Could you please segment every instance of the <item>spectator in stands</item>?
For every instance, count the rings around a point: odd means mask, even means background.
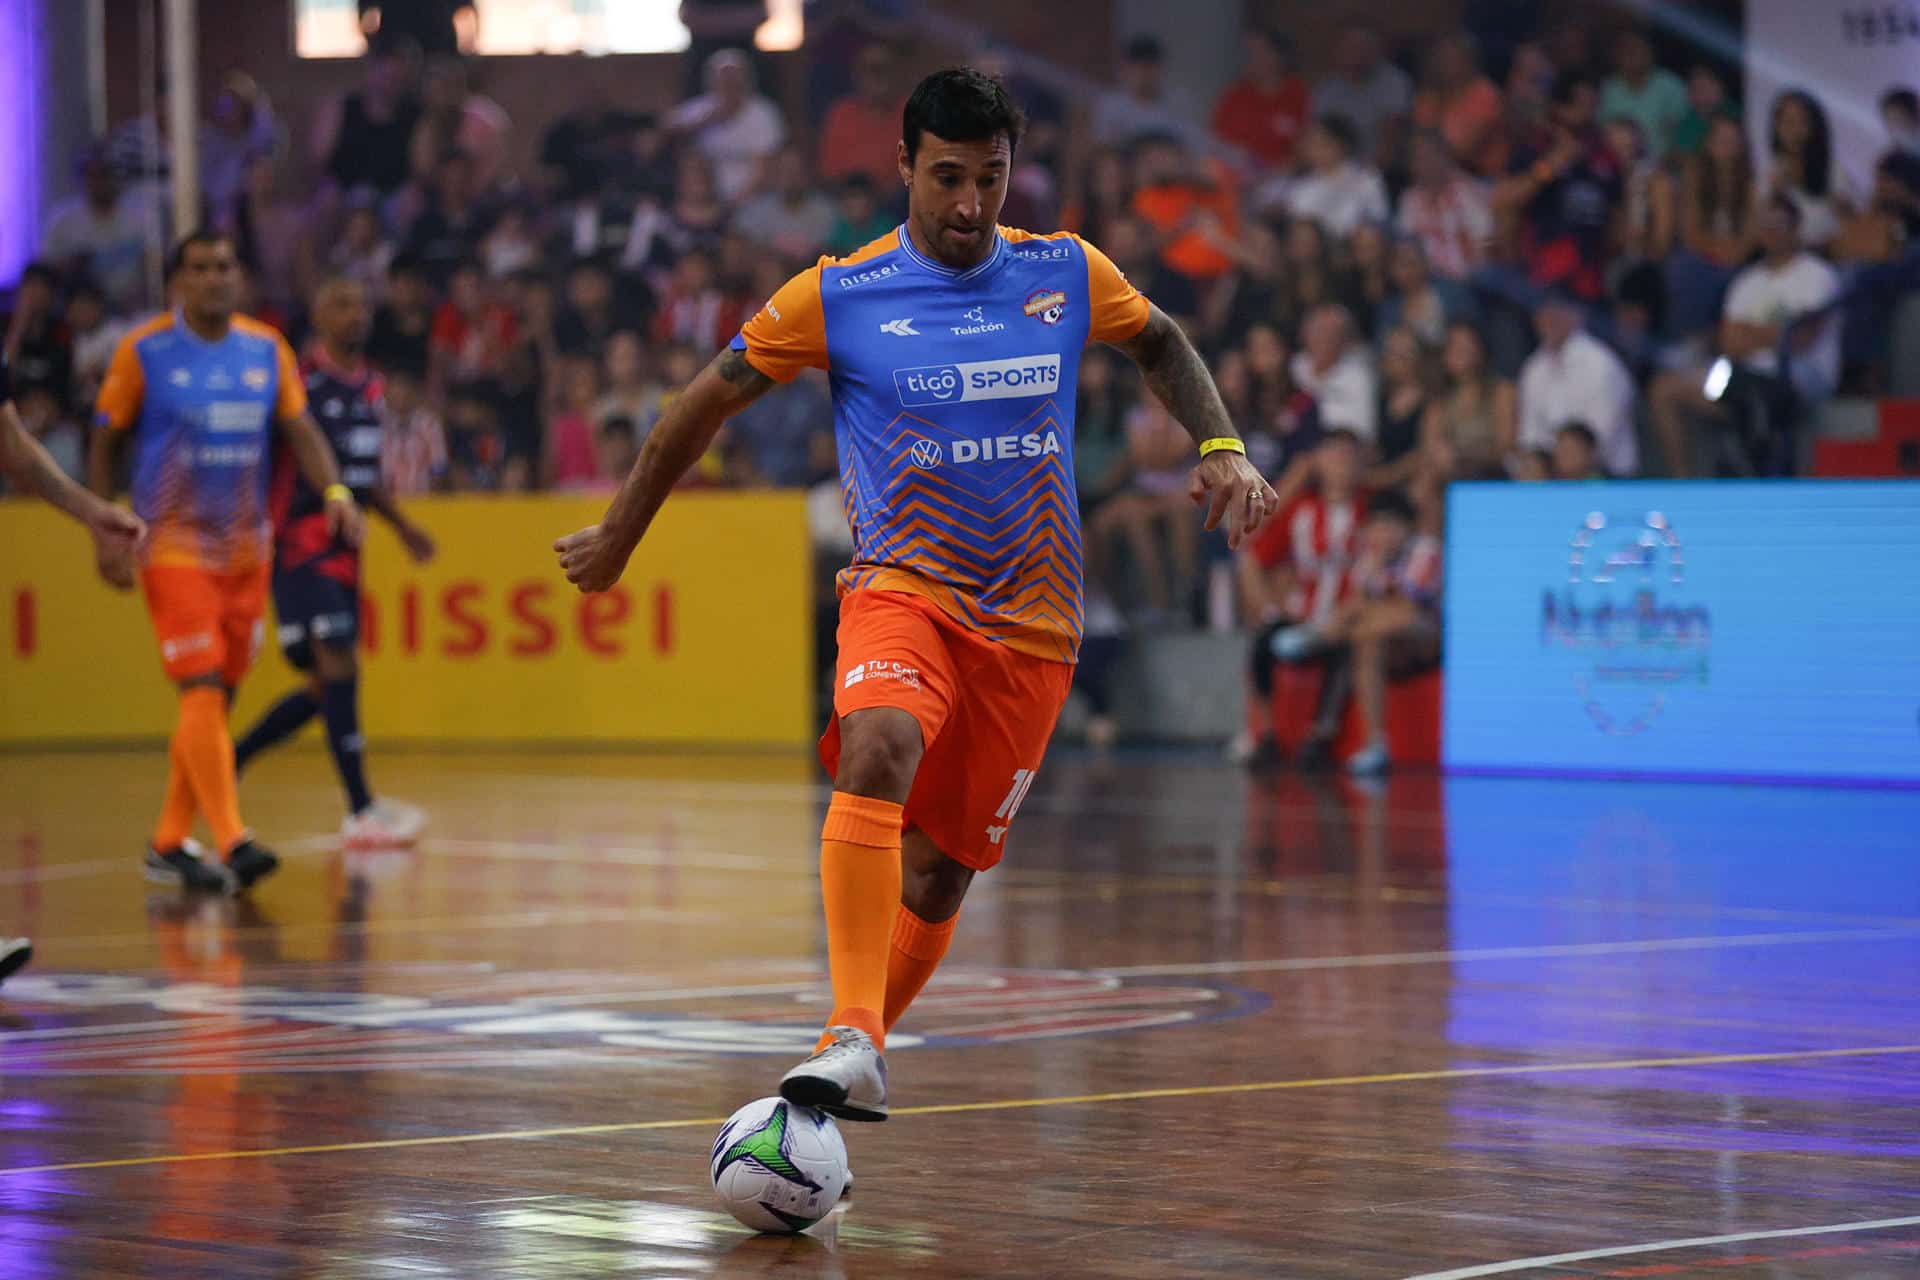
[[[1830,127],[1825,112],[1808,92],[1793,88],[1777,96],[1771,109],[1769,129],[1770,170],[1766,178],[1767,193],[1787,195],[1796,205],[1805,246],[1818,250],[1829,244],[1838,232],[1840,216],[1851,202],[1844,174],[1834,162]]]
[[[1346,258],[1353,289],[1349,302],[1358,331],[1367,339],[1376,333],[1380,314],[1393,292],[1390,243],[1382,224],[1371,220],[1359,223],[1345,239]]]
[[[1331,304],[1346,305],[1355,301],[1356,291],[1350,276],[1338,263],[1328,235],[1316,221],[1301,219],[1291,223],[1287,230],[1284,265],[1280,276],[1279,301],[1270,318],[1286,333],[1299,333],[1313,309]]]
[[[763,180],[763,165],[787,140],[787,128],[778,106],[755,90],[751,65],[746,55],[735,48],[714,52],[704,67],[705,92],[681,104],[667,118],[668,131],[689,137],[711,165],[718,193],[724,201],[733,204],[759,188]]]
[[[463,39],[470,44],[477,30],[478,16],[475,0],[356,0],[362,28],[380,44],[401,38],[431,55],[454,55],[461,51]]]
[[[1495,232],[1491,204],[1485,184],[1467,176],[1458,166],[1440,135],[1426,130],[1414,138],[1411,155],[1411,184],[1401,195],[1396,221],[1399,231],[1418,240],[1433,272],[1450,279],[1463,280],[1483,263]]]
[[[506,353],[518,336],[514,315],[506,307],[491,299],[485,275],[477,261],[466,261],[453,270],[446,300],[436,312],[431,333],[429,383],[435,401],[445,400],[451,390],[499,378]],[[498,408],[490,402],[488,409],[490,416]],[[455,420],[450,406],[448,415],[450,424]]]
[[[640,436],[633,421],[623,417],[613,417],[602,422],[597,429],[595,439],[598,488],[618,487],[628,476],[637,462],[640,446]]]
[[[13,310],[4,331],[4,344],[0,347],[12,369],[12,384],[19,393],[43,388],[54,397],[56,409],[64,406],[73,380],[72,335],[59,313],[59,275],[46,262],[33,262],[24,269],[15,292]]]
[[[1584,312],[1576,298],[1563,292],[1549,293],[1535,309],[1535,326],[1540,345],[1523,365],[1519,380],[1519,446],[1550,450],[1560,426],[1575,420],[1588,424],[1598,440],[1601,460],[1612,475],[1627,477],[1638,473],[1638,441],[1634,415],[1636,389],[1630,374],[1613,349],[1584,331]]]
[[[579,490],[595,484],[600,478],[594,426],[594,409],[600,398],[601,387],[597,367],[592,361],[582,358],[568,360],[563,379],[564,391],[561,407],[547,423],[544,454],[540,470],[543,487],[565,490]]]
[[[1381,333],[1407,326],[1423,345],[1437,347],[1443,342],[1450,325],[1477,317],[1472,296],[1461,283],[1432,275],[1420,242],[1404,238],[1394,242],[1389,252],[1389,293],[1375,317],[1374,332]]]
[[[1127,427],[1130,474],[1126,487],[1101,505],[1088,532],[1088,550],[1094,578],[1107,582],[1108,549],[1116,539],[1124,540],[1130,556],[1133,578],[1145,599],[1144,622],[1170,623],[1190,599],[1199,574],[1199,524],[1187,489],[1192,441],[1157,399],[1143,398],[1130,410]]]
[[[1317,118],[1304,139],[1303,151],[1308,172],[1288,189],[1284,204],[1294,218],[1309,218],[1322,224],[1335,238],[1347,238],[1362,221],[1385,222],[1389,213],[1386,188],[1378,170],[1356,158],[1356,134],[1351,123],[1340,117]]]
[[[1711,63],[1701,62],[1695,64],[1689,73],[1687,83],[1687,110],[1674,127],[1668,152],[1669,158],[1677,157],[1683,162],[1699,154],[1706,145],[1709,127],[1717,118],[1728,117],[1738,120],[1738,109],[1732,101],[1725,82],[1718,70]]]
[[[1664,264],[1668,295],[1668,329],[1684,338],[1707,332],[1717,323],[1721,298],[1735,271],[1751,256],[1756,244],[1755,230],[1759,193],[1745,130],[1737,118],[1723,113],[1708,124],[1702,148],[1684,159],[1676,204],[1680,243]]]
[[[1892,191],[1898,195],[1901,215],[1909,238],[1920,237],[1920,97],[1911,88],[1897,87],[1887,91],[1880,100],[1880,112],[1889,138],[1889,149],[1882,157],[1876,173],[1882,168],[1895,185]]]
[[[1369,488],[1401,488],[1414,480],[1422,460],[1423,423],[1436,396],[1427,347],[1410,327],[1398,326],[1387,329],[1380,342],[1380,398],[1375,460],[1366,477]]]
[[[1789,194],[1777,193],[1768,198],[1759,215],[1759,234],[1763,257],[1736,277],[1727,295],[1719,338],[1720,352],[1737,367],[1712,396],[1707,393],[1708,368],[1681,369],[1661,375],[1649,390],[1653,419],[1669,469],[1676,477],[1693,475],[1695,455],[1688,424],[1695,419],[1753,429],[1752,421],[1742,421],[1756,403],[1763,405],[1767,424],[1777,431],[1792,425],[1786,419],[1831,395],[1838,381],[1840,355],[1838,327],[1831,316],[1796,324],[1823,311],[1838,296],[1838,274],[1823,259],[1802,247],[1805,239],[1797,202]],[[1609,461],[1609,471],[1626,474]]]
[[[199,159],[202,190],[210,206],[217,209],[227,206],[245,187],[249,165],[260,156],[281,157],[280,128],[267,95],[250,74],[236,68],[224,76],[208,122],[201,130]]]
[[[50,212],[40,250],[42,257],[64,274],[86,274],[102,287],[115,311],[123,314],[142,309],[157,300],[150,292],[149,276],[155,274],[166,230],[161,210],[141,194],[123,191],[102,150],[88,154],[82,166],[83,195],[58,203]]]
[[[1372,496],[1360,535],[1350,598],[1336,615],[1335,624],[1320,635],[1320,643],[1341,646],[1364,727],[1364,745],[1345,762],[1348,772],[1361,775],[1381,774],[1390,767],[1386,694],[1389,680],[1432,668],[1439,660],[1442,554],[1437,538],[1416,534],[1415,511],[1403,496],[1389,491]],[[1337,691],[1344,681],[1338,668],[1329,673],[1326,684]],[[1328,742],[1326,712],[1323,707],[1320,740]]]
[[[385,397],[382,415],[382,480],[390,492],[401,497],[431,492],[443,487],[449,463],[445,431],[440,416],[426,403],[423,381],[414,369],[402,366],[387,371],[385,378]]]
[[[1209,341],[1225,347],[1238,346],[1252,325],[1271,322],[1281,299],[1280,277],[1284,262],[1283,231],[1269,220],[1255,219],[1247,225],[1240,240],[1224,247],[1238,268],[1213,283],[1205,292],[1201,305],[1200,328]]]
[[[476,190],[488,190],[502,177],[512,120],[497,102],[471,88],[465,63],[454,55],[430,57],[422,83],[422,115],[411,143],[415,164],[439,164],[449,155],[460,154],[471,160],[473,180]]]
[[[450,488],[459,492],[493,493],[525,491],[529,477],[527,459],[510,454],[506,437],[500,426],[497,408],[484,389],[473,385],[458,387],[448,401],[447,422]]]
[[[1103,246],[1108,255],[1139,291],[1152,298],[1163,312],[1184,324],[1193,323],[1200,310],[1199,294],[1194,282],[1183,273],[1166,265],[1154,252],[1152,231],[1139,217],[1128,216],[1114,220],[1109,227],[1107,240]]]
[[[1215,104],[1211,125],[1216,138],[1247,153],[1254,168],[1284,170],[1292,166],[1296,144],[1307,119],[1308,88],[1298,72],[1291,42],[1276,30],[1259,26],[1247,32],[1241,76],[1224,90]]]
[[[1360,340],[1350,312],[1340,304],[1328,304],[1311,311],[1301,329],[1301,349],[1291,360],[1292,381],[1316,401],[1322,426],[1328,431],[1344,430],[1370,445],[1377,435],[1378,394],[1376,373],[1366,347]]]
[[[1603,123],[1624,119],[1633,121],[1640,129],[1646,154],[1655,164],[1663,160],[1674,143],[1675,133],[1689,111],[1689,91],[1678,75],[1655,64],[1653,46],[1643,30],[1632,27],[1620,31],[1614,43],[1613,74],[1607,78],[1602,89],[1598,116]]]
[[[1486,346],[1476,325],[1457,321],[1447,330],[1441,365],[1444,388],[1428,409],[1422,424],[1421,469],[1416,475],[1416,495],[1431,517],[1438,514],[1439,488],[1452,481],[1493,479],[1505,476],[1505,463],[1519,436],[1519,398],[1513,383],[1499,376],[1489,367]]]
[[[424,385],[429,373],[431,337],[434,323],[434,296],[430,280],[418,260],[403,253],[392,258],[388,271],[385,302],[377,308],[367,346],[368,361],[390,378],[403,372]]]
[[[26,431],[50,454],[62,473],[76,482],[85,483],[87,478],[86,455],[86,433],[67,402],[49,385],[37,383],[22,390],[16,385],[14,401],[19,418]]]
[[[1901,167],[1897,153],[1888,152],[1875,164],[1873,186],[1863,207],[1845,214],[1830,248],[1831,257],[1838,264],[1869,264],[1890,262],[1903,254],[1908,237],[1908,219],[1914,211],[1913,197],[1900,178]]]
[[[361,88],[327,104],[316,121],[314,154],[319,157],[335,194],[370,190],[385,198],[406,184],[412,172],[412,143],[423,109],[415,91],[419,73],[419,46],[400,40],[381,40],[369,52],[364,61],[365,78]]]
[[[1629,352],[1645,351],[1664,329],[1667,297],[1665,265],[1675,241],[1675,196],[1670,172],[1646,155],[1640,125],[1624,115],[1602,126],[1608,146],[1622,166],[1623,196],[1616,253],[1608,265],[1605,289],[1611,302],[1615,339]]]
[[[386,235],[377,211],[370,203],[360,202],[350,208],[343,223],[339,240],[328,253],[326,264],[328,272],[358,282],[376,305],[384,300],[389,272],[397,249]]]
[[[738,309],[717,286],[714,258],[702,249],[691,249],[675,265],[670,283],[662,296],[653,322],[652,339],[657,343],[686,343],[701,351],[716,351],[740,327]]]
[[[844,256],[894,231],[898,224],[890,212],[881,206],[877,192],[870,179],[855,173],[842,180],[838,196],[836,217],[826,247],[826,253],[836,256]]]
[[[810,261],[818,256],[832,235],[837,216],[832,200],[812,186],[805,158],[792,149],[784,150],[772,160],[772,188],[749,199],[733,217],[731,227],[789,259]],[[892,129],[898,133],[897,119]]]
[[[534,212],[526,203],[516,200],[502,209],[479,244],[478,255],[489,278],[496,281],[504,280],[540,263],[542,248],[533,226]]]
[[[128,323],[109,314],[105,295],[98,285],[82,277],[69,292],[65,317],[72,339],[72,386],[68,403],[85,408],[93,405],[115,349],[130,327]]]
[[[1198,286],[1214,280],[1230,271],[1234,263],[1222,247],[1239,235],[1238,206],[1222,172],[1184,151],[1177,138],[1166,134],[1144,137],[1136,147],[1133,213],[1150,227],[1160,247],[1160,260]]]
[[[255,159],[247,169],[245,187],[215,219],[215,225],[231,237],[237,256],[258,302],[286,315],[313,291],[306,285],[312,274],[311,249],[308,233],[311,214],[306,204],[281,197],[275,161],[265,154]]]
[[[1525,41],[1515,48],[1505,83],[1501,130],[1504,145],[1510,149],[1513,143],[1538,136],[1550,128],[1550,101],[1557,68],[1543,45],[1533,41]]]
[[[834,446],[834,415],[824,372],[809,369],[791,381],[776,387],[728,420],[731,442],[729,476],[735,487],[802,488],[815,479],[813,460],[823,451],[831,456]]]
[[[1598,440],[1592,428],[1583,422],[1573,421],[1562,425],[1555,434],[1551,455],[1550,474],[1553,479],[1563,481],[1588,481],[1608,478],[1600,460]]]
[[[1413,122],[1420,128],[1436,130],[1444,138],[1457,162],[1469,171],[1485,178],[1499,172],[1504,150],[1501,126],[1503,106],[1500,90],[1481,72],[1472,40],[1462,33],[1441,38],[1433,47],[1427,59],[1413,109]]]
[[[1063,226],[1104,248],[1110,236],[1112,221],[1130,216],[1132,198],[1130,162],[1126,152],[1116,147],[1097,149],[1086,165],[1070,171],[1062,217]]]
[[[1113,357],[1103,345],[1089,346],[1082,355],[1076,395],[1074,467],[1079,510],[1083,527],[1089,527],[1100,507],[1122,490],[1131,473],[1126,426],[1132,402],[1119,380]]]
[[[1193,139],[1198,112],[1184,87],[1168,84],[1165,73],[1165,51],[1160,41],[1152,35],[1137,35],[1127,42],[1118,74],[1119,87],[1102,94],[1096,102],[1091,119],[1092,139],[1099,146],[1128,146],[1145,134],[1166,134]]]
[[[1251,650],[1248,726],[1229,746],[1229,758],[1256,768],[1281,762],[1271,710],[1277,664],[1319,660],[1313,624],[1330,622],[1348,588],[1366,499],[1358,484],[1365,445],[1351,432],[1337,429],[1329,432],[1311,456],[1309,487],[1286,504],[1240,551],[1235,564],[1244,615],[1256,628]],[[1339,729],[1339,711],[1318,716],[1300,751],[1301,768],[1324,764]]]
[[[616,295],[613,275],[604,260],[586,259],[575,263],[569,273],[565,303],[555,321],[555,339],[558,350],[565,355],[584,355],[597,360],[604,356],[608,340],[619,330],[644,328],[651,321]]]
[[[1564,286],[1586,301],[1602,297],[1607,267],[1619,235],[1618,222],[1625,192],[1621,166],[1594,122],[1596,91],[1590,78],[1564,72],[1554,83],[1549,134],[1514,151],[1510,175],[1495,188],[1494,206],[1517,219],[1520,256],[1529,282],[1538,287]]]
[[[605,392],[593,411],[592,418],[601,424],[612,418],[626,418],[638,428],[649,427],[657,416],[665,388],[649,376],[645,346],[639,334],[631,331],[623,331],[612,334],[606,345],[605,357],[606,379]]]
[[[476,257],[487,224],[480,204],[473,160],[459,152],[448,155],[434,172],[432,190],[425,210],[413,221],[405,242],[405,251],[421,264],[436,289],[445,290],[455,267]]]
[[[1385,58],[1377,30],[1364,23],[1351,23],[1343,30],[1335,49],[1335,67],[1313,89],[1312,112],[1314,118],[1338,117],[1347,120],[1354,129],[1356,157],[1383,172],[1393,171],[1404,162],[1401,152],[1412,103],[1412,85],[1407,75]]]
[[[874,42],[861,49],[853,63],[853,91],[834,102],[828,109],[820,127],[818,151],[814,169],[820,179],[830,183],[852,173],[862,173],[881,189],[897,184],[896,145],[900,139],[901,97],[894,84],[895,60],[892,51],[884,43]]]

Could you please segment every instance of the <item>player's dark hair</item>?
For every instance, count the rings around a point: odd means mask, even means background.
[[[1366,513],[1368,518],[1384,517],[1397,519],[1409,525],[1415,523],[1415,512],[1412,504],[1400,491],[1388,489],[1374,494],[1368,501]]]
[[[1004,133],[1011,151],[1015,151],[1025,127],[1025,116],[1000,82],[971,67],[954,67],[935,72],[922,80],[910,96],[903,111],[902,134],[910,164],[916,157],[922,133],[952,142],[990,141]]]
[[[1589,424],[1579,420],[1570,420],[1559,426],[1556,435],[1571,434],[1582,440],[1589,449],[1597,451],[1598,447],[1597,435]]]
[[[176,243],[167,259],[165,273],[169,281],[184,267],[188,252],[195,247],[212,247],[223,245],[233,248],[234,243],[231,237],[220,231],[205,227],[194,230]]]

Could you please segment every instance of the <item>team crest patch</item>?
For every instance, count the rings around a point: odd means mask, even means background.
[[[242,381],[250,388],[256,391],[265,390],[270,379],[270,372],[264,368],[249,368],[242,374]]]
[[[1025,303],[1023,309],[1026,315],[1039,318],[1044,324],[1055,325],[1061,320],[1067,300],[1066,293],[1056,290],[1042,290],[1031,294]]]

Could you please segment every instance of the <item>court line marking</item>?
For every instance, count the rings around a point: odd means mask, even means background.
[[[1767,1230],[1670,1240],[1533,1257],[1421,1274],[1406,1280],[1464,1280],[1596,1259],[1754,1241],[1895,1228],[1920,1224],[1920,1216],[1903,1217],[1796,1228]]]
[[[1674,938],[1375,954],[1112,967],[1088,970],[1095,975],[1114,977],[1151,976],[1194,976],[1352,968],[1406,966],[1455,961],[1526,959],[1810,944],[1828,942],[1909,939],[1920,935],[1920,929],[1910,928],[1776,932],[1736,935],[1711,935]]]
[[[943,1115],[1352,1086],[1523,1076],[1894,1056],[1920,1055],[1920,1044],[1906,1044],[1668,1057],[1484,1066],[1203,1086],[1189,1086],[1078,1095],[1021,1098],[897,1108],[893,1116]],[[0,1177],[235,1159],[261,1159],[300,1155],[386,1150],[509,1140],[526,1140],[705,1127],[723,1124],[727,1116],[706,1117],[482,1132],[272,1148],[169,1154],[3,1168]]]

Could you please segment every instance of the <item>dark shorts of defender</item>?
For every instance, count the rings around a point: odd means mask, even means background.
[[[290,665],[304,673],[314,670],[314,644],[320,642],[352,647],[357,639],[360,599],[358,558],[332,557],[284,570],[276,567],[271,584],[280,646]]]

